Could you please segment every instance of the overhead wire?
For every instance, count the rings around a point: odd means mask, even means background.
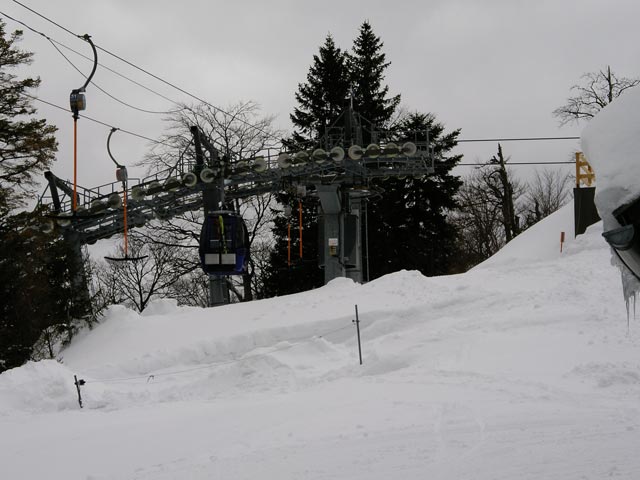
[[[92,84],[104,93],[113,99],[133,109],[149,113],[172,114],[189,109],[185,105],[162,94],[136,81],[125,75],[98,62],[99,66],[144,89],[174,104],[180,108],[172,111],[160,112],[151,111],[139,108],[129,104],[113,96],[97,85],[92,80]],[[28,29],[34,33],[40,35],[53,44],[60,55],[80,73],[84,75],[56,45],[66,49],[85,59],[93,62],[94,60],[78,51],[32,27],[26,23],[0,11],[0,15],[3,15]],[[217,144],[225,150],[226,146],[215,139],[211,139],[213,143]],[[251,126],[248,122],[238,118],[234,114],[234,119]],[[207,104],[228,115],[232,115],[212,105]],[[279,143],[281,143],[281,139],[271,136]],[[163,145],[170,146],[165,143],[161,142],[155,142]],[[275,148],[278,146],[267,146],[264,148]],[[61,107],[54,105],[59,108]]]
[[[112,52],[107,49],[96,44],[96,48],[101,51],[132,67],[190,97],[204,104],[225,115],[231,115],[230,113],[215,105],[180,87],[126,59]],[[73,36],[77,38],[83,38],[74,32],[17,0],[12,1]],[[280,143],[282,139],[258,126],[241,118],[237,118],[238,121],[255,130]]]
[[[173,114],[182,111],[185,107],[177,101],[170,98],[113,69],[98,62],[100,67],[140,87],[159,97],[181,107],[175,110],[163,111],[154,111],[134,106],[114,96],[92,81],[91,83],[100,91],[114,100],[126,106],[139,111],[152,114]],[[32,32],[45,38],[68,63],[77,71],[86,78],[85,74],[62,52],[58,46],[62,47],[87,60],[93,62],[94,60],[80,52],[34,28],[26,23],[0,11],[0,14],[23,26]]]
[[[90,83],[100,91],[112,99],[128,107],[141,112],[153,114],[160,114],[167,115],[177,113],[183,110],[182,108],[180,109],[169,111],[157,111],[149,110],[132,105],[114,96],[98,85],[94,80]],[[79,73],[86,78],[86,75],[63,53],[56,45],[51,39],[48,39],[51,44],[66,61]]]
[[[156,144],[162,145],[173,148],[174,146],[165,142],[159,141],[138,133],[125,129],[121,128],[86,115],[84,114],[79,115],[79,116],[95,123],[102,125],[111,129],[116,128],[120,131],[126,134],[140,138]],[[69,113],[71,113],[70,109],[63,107],[52,102],[47,101],[33,95],[28,94],[23,92],[22,95],[23,95],[37,101],[48,105]]]
[[[131,131],[126,129],[121,128],[83,114],[81,117],[109,128],[117,128],[123,133],[143,139],[156,144],[174,148],[175,146]],[[575,161],[556,161],[554,162],[508,162],[506,166],[513,165],[552,165],[575,164]],[[71,112],[69,109],[26,93],[21,94],[25,96],[63,111],[67,112]],[[464,166],[468,166],[481,167],[491,165],[486,163],[458,163],[453,167]],[[441,166],[439,165],[435,165],[436,168]]]
[[[100,64],[101,67],[170,102],[183,108],[172,111],[151,111],[134,106],[115,97],[93,82],[91,82],[96,88],[113,99],[133,109],[147,113],[164,114],[176,113],[185,108],[180,103],[110,68]],[[226,115],[231,115],[224,110],[139,66],[96,44],[96,48],[126,64],[179,91],[197,100]],[[0,11],[0,14],[22,25],[33,32],[46,38],[58,52],[74,69],[84,75],[72,61],[59,49],[58,45],[86,59],[91,60],[87,56],[37,30],[26,23]],[[580,136],[565,136],[563,137],[535,137],[459,139],[456,143],[493,142],[579,140]],[[17,0],[12,1],[55,26],[77,38],[84,38],[69,29]],[[263,129],[242,119],[235,117],[238,121],[264,134],[280,143],[281,139],[276,137]],[[571,164],[575,161],[565,162],[513,162],[508,165],[538,165]],[[119,129],[124,133],[148,140],[154,143],[169,146],[167,143],[151,139],[147,137],[124,129]],[[111,128],[116,128],[111,125],[96,119],[83,115],[84,118]],[[67,109],[35,97],[31,97],[37,100],[63,110]],[[468,163],[460,163],[455,166],[482,166],[486,164]]]
[[[458,143],[485,142],[494,142],[517,141],[541,141],[564,140],[578,140],[582,137],[576,136],[567,136],[563,137],[534,137],[512,138],[502,138],[480,139],[461,139],[455,141]]]

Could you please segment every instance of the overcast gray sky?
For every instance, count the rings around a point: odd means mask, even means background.
[[[568,98],[570,86],[584,73],[611,66],[620,76],[640,76],[640,45],[637,24],[640,17],[640,3],[636,0],[400,0],[392,1],[366,0],[311,2],[296,0],[184,0],[180,2],[164,0],[19,0],[26,5],[79,34],[90,33],[95,43],[222,108],[242,100],[256,100],[267,114],[275,114],[277,127],[290,130],[289,117],[298,83],[305,81],[309,65],[329,32],[341,48],[349,50],[362,22],[367,19],[384,43],[384,50],[390,63],[386,78],[391,94],[402,93],[402,103],[407,109],[434,113],[449,129],[462,128],[460,139],[580,135],[581,126],[560,127],[551,112]],[[69,92],[85,82],[45,39],[25,30],[22,48],[35,52],[34,63],[27,71],[43,78],[37,94],[41,98],[67,107]],[[109,128],[79,120],[79,184],[93,186],[116,180],[105,147]],[[89,85],[86,114],[106,123],[154,138],[163,132],[162,116],[137,112],[117,103]],[[579,146],[577,141],[504,143],[503,148],[513,161],[566,161]],[[173,105],[99,68],[93,80],[112,94],[132,104],[154,110],[170,110]],[[58,126],[59,154],[52,171],[64,178],[72,178],[72,120],[70,114],[38,103],[39,114]],[[90,56],[89,46],[10,0],[0,0],[1,10],[54,38]],[[186,96],[103,54],[99,61],[178,101],[193,101]],[[123,163],[131,165],[141,158],[149,143],[120,133],[112,142],[114,154]],[[488,159],[496,150],[496,143],[459,146],[467,162]],[[70,59],[88,73],[90,63],[70,53]],[[8,31],[21,27],[6,18]],[[525,177],[531,173],[526,167],[515,167]],[[129,175],[141,176],[143,172],[134,170]]]

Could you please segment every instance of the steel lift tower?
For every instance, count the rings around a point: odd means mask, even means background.
[[[358,282],[363,282],[362,236],[362,222],[367,203],[381,192],[373,186],[372,180],[392,177],[425,176],[433,172],[435,161],[428,131],[413,132],[408,138],[400,138],[392,132],[380,131],[348,107],[336,123],[327,128],[323,140],[312,148],[289,151],[268,148],[251,158],[233,159],[221,156],[206,136],[196,127],[192,127],[193,155],[182,155],[174,166],[142,179],[130,178],[127,186],[129,228],[140,227],[152,219],[167,219],[186,211],[201,210],[206,214],[224,208],[225,202],[273,192],[295,192],[306,201],[314,199],[319,202],[319,267],[324,269],[325,283],[339,277],[348,277]],[[79,187],[74,191],[71,182],[58,178],[51,172],[45,172],[49,184],[39,200],[39,207],[49,214],[43,218],[43,230],[57,230],[76,245],[78,252],[82,244],[90,244],[123,232],[121,192],[122,186],[118,181],[92,188]],[[229,295],[225,277],[211,278],[211,306],[229,302]]]

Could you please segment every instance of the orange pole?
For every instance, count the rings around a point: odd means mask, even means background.
[[[127,194],[126,187],[124,187],[123,192],[123,201],[124,221],[123,219],[124,227],[124,253],[125,258],[127,258],[128,252],[128,247],[127,224]]]
[[[73,153],[74,157],[73,164],[73,168],[74,182],[73,188],[72,209],[74,214],[77,209],[77,120],[74,116],[74,132]]]
[[[299,256],[301,260],[303,257],[303,235],[302,214],[302,202],[303,201],[299,200]]]
[[[288,226],[288,266],[291,266],[291,225],[289,221]]]

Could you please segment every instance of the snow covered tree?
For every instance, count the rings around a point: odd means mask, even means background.
[[[561,125],[582,120],[588,120],[592,118],[602,109],[627,90],[640,84],[640,78],[632,78],[618,77],[608,65],[605,70],[587,73],[582,76],[582,82],[571,87],[571,91],[575,92],[575,95],[569,98],[566,104],[555,109],[553,113],[560,121]]]

